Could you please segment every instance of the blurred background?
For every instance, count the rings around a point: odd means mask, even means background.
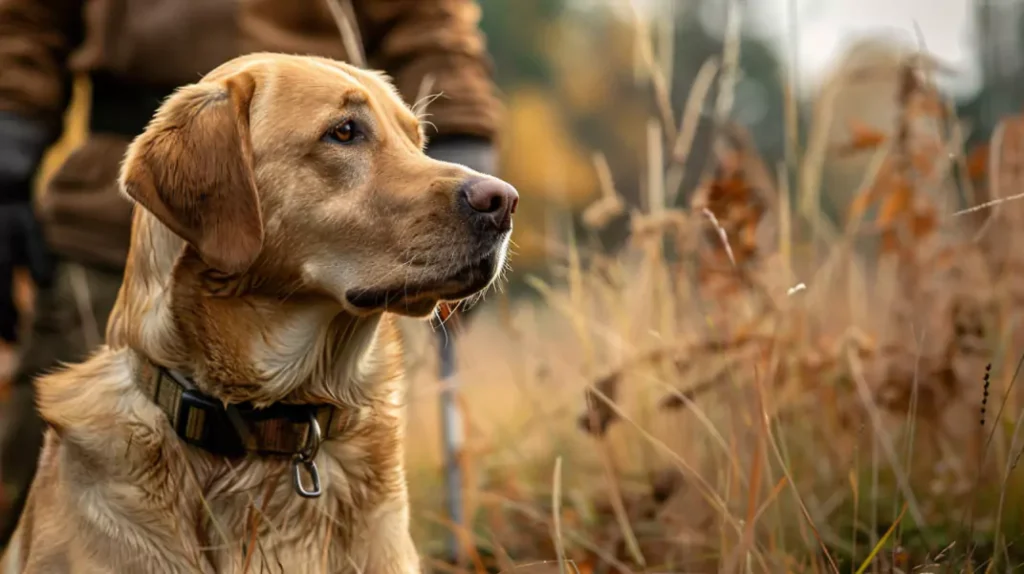
[[[705,61],[722,56],[729,2],[712,0],[656,1],[543,0],[519,2],[483,1],[485,28],[510,112],[503,150],[502,173],[528,197],[517,233],[517,270],[526,271],[545,266],[552,251],[544,246],[565,239],[571,216],[599,197],[599,186],[591,158],[596,150],[606,154],[618,190],[630,205],[640,205],[643,194],[642,174],[646,169],[647,118],[658,114],[636,36],[634,17],[642,19],[652,40],[673,107],[680,114]],[[769,167],[782,160],[787,143],[785,108],[788,89],[796,102],[800,135],[804,140],[815,106],[832,83],[843,83],[831,112],[830,141],[839,144],[858,126],[885,131],[897,113],[898,66],[907,53],[925,49],[935,60],[935,81],[953,101],[968,130],[969,144],[987,139],[1000,116],[1018,112],[1021,67],[1019,46],[1022,22],[1022,3],[957,0],[843,1],[759,0],[739,3],[739,73],[734,82],[730,119],[747,131]],[[832,161],[825,167],[829,191],[823,195],[831,216],[841,216],[867,159],[863,156]],[[710,129],[696,136],[687,172],[696,175],[706,163]],[[712,86],[701,111],[711,114],[717,86]],[[695,188],[697,175],[681,185],[680,200]]]
[[[502,139],[501,172],[526,198],[516,232],[518,251],[512,283],[520,283],[526,272],[545,269],[572,222],[600,193],[592,158],[598,150],[606,155],[619,191],[630,204],[639,205],[646,154],[647,120],[657,111],[636,34],[636,18],[644,21],[675,110],[680,114],[700,69],[709,58],[721,58],[730,2],[720,0],[481,0],[484,28],[508,113]],[[954,102],[970,144],[987,140],[1000,116],[1018,112],[1024,61],[1020,47],[1024,4],[1015,0],[812,0],[754,0],[738,4],[739,59],[730,118],[748,132],[770,166],[783,157],[787,140],[785,110],[788,89],[798,108],[800,136],[805,137],[815,106],[831,83],[843,83],[832,110],[831,140],[837,143],[859,126],[884,131],[897,112],[898,67],[905,55],[923,49],[935,59],[935,81]],[[830,216],[840,215],[867,157],[843,158],[828,165]],[[52,152],[52,167],[81,140],[89,88],[80,84],[67,136]],[[696,136],[688,172],[695,175],[706,162],[707,132]],[[710,115],[717,86],[710,87],[702,111]],[[680,200],[696,186],[696,175],[681,186]],[[608,237],[611,246],[625,232]]]
[[[938,562],[961,572],[996,559],[1000,572],[1023,564],[1024,474],[1019,470],[1021,402],[1014,389],[1020,271],[1012,253],[1018,216],[1012,203],[959,217],[956,211],[1021,192],[1016,162],[1024,78],[1024,1],[999,0],[482,0],[483,22],[507,114],[501,137],[500,175],[518,188],[522,198],[515,225],[513,270],[456,342],[465,443],[459,458],[467,525],[455,528],[445,516],[436,336],[424,324],[408,325],[410,382],[409,460],[417,539],[426,555],[441,556],[453,529],[464,547],[461,567],[429,563],[439,571],[543,571],[541,562],[570,557],[579,572],[674,571],[825,571],[904,571]],[[65,136],[46,161],[51,167],[81,140],[89,87],[79,83]]]

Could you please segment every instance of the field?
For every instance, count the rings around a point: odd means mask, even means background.
[[[578,572],[862,572],[1001,572],[1020,567],[1024,478],[1017,467],[1024,443],[1013,326],[1005,320],[1016,313],[1011,264],[1002,263],[1005,275],[992,278],[988,256],[972,240],[978,226],[910,207],[917,190],[891,171],[864,186],[878,191],[892,220],[875,260],[856,252],[849,229],[819,249],[820,263],[811,266],[799,256],[813,250],[789,240],[797,213],[778,206],[778,247],[761,253],[743,218],[755,216],[742,177],[724,174],[708,188],[707,209],[636,214],[631,248],[613,258],[589,254],[570,243],[564,273],[554,285],[535,280],[538,300],[491,307],[459,341],[468,445],[462,465],[470,479],[464,493],[474,524],[461,533],[470,550],[463,571],[541,571],[512,565],[564,558]],[[435,371],[426,340],[414,348],[418,376],[412,381],[409,458],[416,512],[416,533],[427,553],[439,553],[446,531],[440,495]],[[897,168],[901,151],[894,149],[883,163]]]
[[[766,165],[741,128],[722,122],[711,167],[686,207],[670,208],[698,118],[665,110],[649,122],[645,208],[630,210],[631,239],[613,255],[590,248],[595,232],[626,209],[602,155],[593,157],[603,194],[583,215],[584,227],[554,247],[560,263],[542,278],[521,276],[535,295],[524,301],[499,297],[458,341],[468,444],[461,463],[470,481],[463,493],[473,524],[457,530],[467,550],[459,568],[433,563],[437,572],[1009,572],[1024,567],[1024,469],[1017,468],[1024,448],[1024,392],[1020,387],[1020,261],[1012,248],[1020,208],[998,198],[1016,193],[1020,120],[1006,117],[988,147],[964,151],[947,103],[931,84],[921,57],[910,54],[894,69],[896,115],[885,131],[852,125],[844,143],[828,141],[828,98],[816,111],[807,144],[778,167]],[[449,529],[441,506],[435,371],[427,342],[412,345],[419,375],[412,382],[409,454],[418,539],[429,555],[440,555]],[[843,222],[834,225],[820,212],[824,161],[842,153],[871,157]],[[964,211],[958,202],[986,207]],[[696,85],[689,98],[704,96]]]
[[[602,190],[572,234],[552,239],[549,269],[511,274],[519,295],[493,291],[465,331],[451,334],[457,351],[466,447],[459,462],[467,481],[461,493],[470,523],[458,528],[445,519],[435,338],[424,324],[408,324],[409,387],[408,458],[416,537],[431,572],[729,572],[1011,572],[1024,567],[1024,382],[1018,380],[1024,340],[1017,322],[1024,309],[1024,256],[1013,249],[1024,209],[1010,200],[966,213],[958,204],[979,205],[1019,193],[1024,120],[1006,117],[986,149],[965,150],[948,110],[917,57],[909,54],[894,71],[896,115],[886,130],[852,126],[842,146],[831,140],[829,98],[816,109],[805,145],[790,144],[781,165],[768,165],[742,128],[720,120],[709,167],[685,205],[675,200],[707,89],[695,84],[683,105],[664,105],[648,123],[643,208],[630,206],[599,149],[592,163]],[[842,153],[870,157],[845,218],[837,224],[822,214],[823,164]],[[596,249],[596,237],[611,220],[626,217],[630,222],[629,242],[614,252]],[[446,562],[446,540],[453,531],[462,543],[459,565]],[[647,62],[658,102],[669,101],[649,53]],[[74,143],[80,113],[71,111],[72,131],[53,157]]]

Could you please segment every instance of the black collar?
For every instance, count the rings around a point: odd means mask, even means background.
[[[348,428],[353,414],[331,405],[298,405],[277,403],[265,408],[258,409],[247,403],[225,405],[222,401],[201,392],[189,378],[179,372],[157,365],[146,359],[141,359],[139,370],[139,381],[143,392],[162,409],[177,434],[186,442],[216,455],[235,458],[251,454],[262,456],[288,456],[292,458],[293,482],[297,493],[310,499],[321,495],[320,479],[315,460],[320,444],[333,436],[338,436]],[[301,474],[303,470],[309,477],[312,489],[305,488]]]

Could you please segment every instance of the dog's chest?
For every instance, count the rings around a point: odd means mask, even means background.
[[[231,488],[221,486],[208,493],[203,502],[206,517],[200,529],[200,544],[212,550],[207,554],[218,572],[359,572],[366,560],[366,556],[359,556],[360,540],[366,537],[365,510],[359,510],[370,501],[361,496],[353,501],[350,478],[330,463],[321,466],[324,477],[324,493],[318,498],[310,499],[299,496],[292,483],[289,465],[282,469],[237,469]]]
[[[352,523],[353,515],[349,512],[339,512],[340,507],[333,511],[312,501],[293,502],[284,508],[262,507],[258,500],[244,508],[234,505],[213,504],[212,511],[220,517],[218,525],[209,520],[203,527],[204,540],[199,541],[212,550],[207,555],[217,572],[230,573],[255,572],[359,572],[366,560],[365,556],[354,555],[360,545],[352,545],[353,537],[360,537],[358,525]]]

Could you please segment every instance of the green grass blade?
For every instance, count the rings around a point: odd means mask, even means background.
[[[878,542],[865,560],[858,569],[855,574],[863,574],[872,562],[900,523],[908,508],[908,503],[904,502],[903,507],[898,517],[888,529],[882,538]]]

